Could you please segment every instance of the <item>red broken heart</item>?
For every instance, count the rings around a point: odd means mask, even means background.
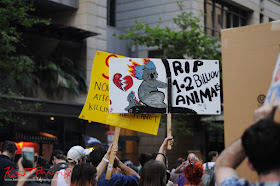
[[[121,80],[122,75],[119,73],[118,73],[114,75],[113,80],[114,84],[119,88],[122,90],[126,91],[130,88],[132,87],[133,83],[133,79],[129,76],[125,76],[122,81],[122,78]],[[121,86],[126,85],[123,87]]]

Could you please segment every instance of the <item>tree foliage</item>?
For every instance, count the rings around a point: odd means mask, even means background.
[[[18,46],[22,45],[21,41],[22,33],[22,28],[31,27],[35,24],[39,23],[43,23],[48,24],[49,22],[28,16],[28,12],[33,11],[32,1],[26,0],[1,0],[0,3],[0,70],[1,72],[0,77],[0,81],[1,93],[7,94],[10,91],[19,92],[19,88],[20,89],[25,86],[26,89],[31,88],[26,86],[30,85],[30,80],[31,82],[34,76],[32,73],[34,69],[34,63],[30,57],[23,55],[16,54]]]
[[[44,20],[32,17],[29,14],[34,11],[32,0],[0,0],[0,72],[0,93],[8,95],[10,91],[18,95],[31,96],[36,96],[36,94],[33,87],[41,87],[49,96],[53,97],[62,89],[80,96],[81,92],[87,92],[87,85],[84,71],[70,59],[62,56],[58,58],[43,59],[36,56],[28,56],[17,52],[18,47],[25,47],[22,36],[27,27],[32,29],[33,24],[43,24],[47,25],[51,24],[50,20]]]
[[[198,59],[220,59],[220,53],[218,49],[220,48],[219,39],[210,37],[204,34],[202,25],[201,26],[199,17],[193,16],[192,12],[188,13],[183,11],[183,7],[182,2],[178,2],[181,12],[177,17],[173,18],[173,22],[178,26],[179,30],[172,30],[168,27],[161,28],[159,23],[157,26],[153,27],[140,21],[135,21],[136,25],[129,28],[129,31],[125,34],[115,34],[115,36],[122,40],[131,40],[130,45],[141,45],[151,47],[157,47],[165,52],[165,55],[162,57],[173,58],[183,58],[184,54],[191,58]]]
[[[3,97],[8,97],[11,102],[17,104],[23,110],[27,110],[31,111],[38,108],[38,104],[29,105],[27,104],[24,105],[15,99],[12,99],[17,96],[34,96],[34,87],[40,87],[46,91],[49,96],[55,96],[53,95],[62,89],[67,90],[78,95],[82,92],[86,92],[87,88],[86,79],[82,69],[75,64],[71,59],[64,57],[53,59],[42,59],[35,56],[28,56],[23,53],[18,52],[18,47],[24,47],[23,35],[27,28],[32,28],[33,25],[38,24],[47,25],[51,24],[51,20],[44,20],[30,16],[30,14],[35,10],[33,6],[33,0],[1,0],[0,3],[0,95],[6,95]],[[18,122],[24,124],[25,121],[13,112],[18,109],[13,106],[7,106],[7,107],[0,109],[0,125]]]

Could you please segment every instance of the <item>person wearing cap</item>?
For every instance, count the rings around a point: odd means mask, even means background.
[[[59,170],[61,171],[56,172],[52,180],[51,185],[54,186],[69,186],[71,182],[71,174],[74,167],[78,164],[83,162],[84,154],[84,148],[80,146],[75,146],[71,147],[67,154],[68,168],[64,169]]]
[[[69,186],[71,183],[71,174],[74,167],[79,164],[84,163],[85,163],[85,156],[88,155],[88,151],[82,147],[80,146],[73,146],[68,152],[67,154],[68,168],[64,169],[61,170],[56,173],[55,174],[51,183],[52,186]],[[107,162],[103,160],[96,168],[97,169],[97,173],[95,179],[98,181],[101,176],[105,170],[108,163]],[[104,159],[107,159],[109,156],[112,146],[112,144],[104,156]]]

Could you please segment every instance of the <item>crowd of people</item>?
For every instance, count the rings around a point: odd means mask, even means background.
[[[28,185],[77,186],[112,186],[116,185],[147,186],[206,186],[223,185],[221,186],[234,185],[238,186],[247,185],[275,185],[280,186],[280,124],[274,121],[275,106],[271,103],[266,103],[255,111],[255,124],[246,129],[242,136],[225,149],[220,155],[215,151],[209,152],[207,162],[203,164],[201,160],[193,153],[188,154],[187,159],[180,158],[176,161],[177,167],[169,171],[166,153],[168,144],[173,145],[173,137],[169,137],[165,138],[157,153],[150,154],[142,153],[139,155],[140,168],[138,168],[128,159],[120,161],[116,155],[116,150],[113,152],[115,157],[113,166],[109,168],[112,172],[111,178],[107,181],[106,176],[106,171],[109,160],[109,156],[112,150],[112,144],[109,148],[101,147],[95,148],[92,152],[80,146],[73,146],[65,156],[61,150],[55,150],[52,156],[51,167],[40,157],[36,157],[36,167],[41,166],[43,170],[39,171],[34,169],[26,172],[22,164],[22,157],[18,160],[16,165],[14,159],[17,149],[16,145],[10,141],[5,141],[1,148],[0,161],[0,186],[5,185]],[[251,183],[245,179],[239,178],[236,169],[246,158],[249,169],[257,172],[259,179],[259,183]],[[12,179],[14,174],[17,174],[16,181],[6,180],[7,176]],[[36,176],[41,179],[35,179],[33,175],[37,171]],[[46,174],[42,174],[44,169]],[[23,172],[26,174],[19,174]]]

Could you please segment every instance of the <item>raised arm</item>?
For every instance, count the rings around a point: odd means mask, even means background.
[[[121,169],[123,174],[128,175],[135,175],[139,178],[137,179],[140,179],[140,177],[138,173],[136,172],[131,168],[125,165],[116,157],[115,156],[115,161],[117,161],[117,166]]]
[[[172,146],[174,141],[172,136],[170,137],[166,137],[163,142],[159,149],[158,154],[155,160],[160,161],[164,163],[166,166],[166,153],[168,144],[169,142]]]
[[[22,157],[21,157],[18,162],[18,180],[16,186],[22,186],[26,183],[28,178],[37,171],[36,170],[35,168],[33,169],[29,172],[25,172],[24,168],[22,164]]]
[[[234,177],[238,178],[238,175],[235,169],[236,169],[245,158],[246,157],[244,149],[242,145],[242,140],[239,138],[228,147],[224,150],[218,158],[215,165],[215,170],[216,182],[219,186],[227,177]],[[275,93],[273,97],[272,95],[271,103],[267,103],[258,108],[254,113],[254,118],[255,122],[256,122],[263,119],[269,119],[273,120],[275,111],[275,108],[273,104],[275,99]],[[280,104],[278,104],[278,108],[279,106]]]
[[[174,172],[177,173],[181,173],[181,171],[180,171],[182,167],[186,167],[187,165],[187,160],[183,162],[182,161],[181,165],[180,165],[176,168]]]
[[[102,176],[105,171],[109,161],[110,153],[112,149],[113,144],[111,144],[103,158],[96,168],[97,169],[96,180],[98,181]],[[115,152],[114,150],[114,155],[116,155],[117,149]]]

